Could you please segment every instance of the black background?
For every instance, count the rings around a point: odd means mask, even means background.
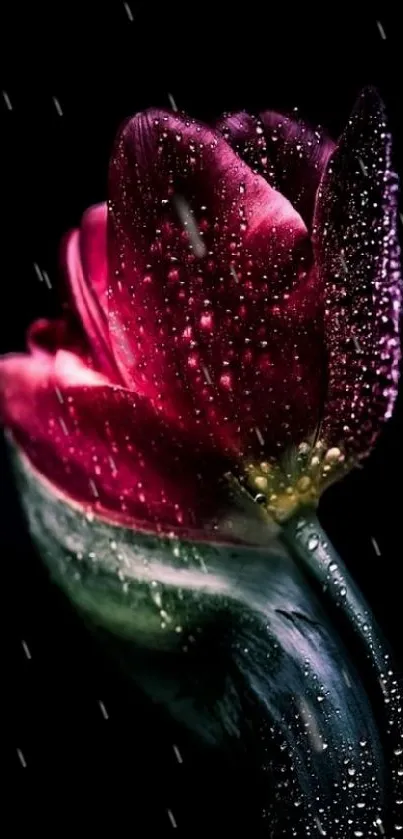
[[[126,116],[150,105],[167,106],[170,91],[180,108],[197,117],[213,121],[223,110],[269,108],[290,111],[296,106],[303,117],[327,127],[335,137],[341,131],[362,85],[375,84],[386,103],[394,138],[395,166],[403,174],[403,109],[400,87],[402,29],[392,15],[379,15],[387,39],[381,37],[375,12],[353,17],[334,5],[328,17],[287,8],[275,14],[269,4],[249,2],[238,11],[229,3],[129,3],[132,21],[123,3],[105,0],[105,7],[95,3],[32,4],[6,8],[1,25],[2,85],[9,99],[0,103],[5,143],[1,158],[1,191],[4,214],[1,259],[0,351],[23,349],[25,328],[34,317],[57,313],[58,242],[65,231],[78,223],[84,208],[105,198],[108,155],[117,127]],[[31,547],[21,519],[10,476],[4,463],[2,510],[3,602],[7,616],[7,643],[14,664],[4,690],[12,706],[2,720],[12,745],[5,765],[16,799],[13,815],[16,836],[21,815],[34,827],[54,829],[70,815],[80,828],[87,819],[94,827],[112,818],[116,832],[125,824],[134,837],[173,829],[167,810],[171,810],[177,823],[190,836],[205,828],[219,833],[235,824],[250,823],[255,791],[244,783],[242,772],[200,752],[119,679],[60,593],[51,585]],[[402,399],[368,463],[326,494],[321,505],[321,520],[360,583],[397,654],[401,658],[401,597]],[[51,289],[39,282],[33,266],[35,262],[50,275]],[[178,745],[184,761],[178,764],[172,744]],[[56,97],[64,114],[59,115],[52,97]],[[22,766],[17,750],[21,750],[27,767]],[[381,555],[375,552],[372,537],[378,543]],[[103,701],[108,720],[98,702]]]

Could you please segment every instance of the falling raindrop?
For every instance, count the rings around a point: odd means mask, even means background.
[[[181,754],[177,745],[173,744],[173,748],[176,759],[177,759],[178,763],[182,764],[183,763],[183,759]]]
[[[7,92],[6,91],[2,91],[3,98],[6,106],[9,111],[13,110],[12,109],[12,104],[9,96]]]
[[[23,753],[22,753],[21,749],[17,748],[17,754],[21,764],[23,768],[26,768],[27,764]]]
[[[169,808],[167,811],[168,817],[171,823],[172,827],[177,828],[177,823],[175,818],[171,810]]]
[[[55,108],[59,116],[61,116],[63,115],[63,111],[61,107],[60,103],[57,97],[54,96],[52,97]]]
[[[101,700],[98,700],[98,703],[102,714],[104,718],[105,719],[109,719],[109,716],[104,704]]]
[[[26,656],[29,661],[32,658],[31,653],[27,644],[25,640],[22,640],[21,643],[24,650]]]
[[[127,15],[129,21],[132,22],[133,22],[134,19],[132,10],[128,2],[124,2],[123,5]]]

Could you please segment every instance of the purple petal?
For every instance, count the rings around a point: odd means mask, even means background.
[[[308,227],[312,224],[316,192],[328,159],[334,148],[334,143],[320,131],[312,129],[302,121],[297,121],[273,111],[264,111],[257,117],[242,112],[221,120],[218,127],[228,141],[253,170],[264,176],[274,188],[286,196],[301,215]]]
[[[397,179],[391,168],[391,138],[387,132],[383,104],[374,90],[366,90],[361,95],[337,147],[330,159],[319,190],[315,214],[314,239],[316,262],[326,288],[325,334],[329,356],[329,382],[322,429],[323,438],[331,444],[343,443],[348,453],[363,455],[368,452],[381,428],[382,422],[390,416],[397,392],[398,370],[400,356],[399,333],[399,313],[401,300],[399,250],[397,238]]]

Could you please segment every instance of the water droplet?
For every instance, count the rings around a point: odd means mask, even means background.
[[[157,606],[160,610],[162,606],[162,602],[161,593],[158,591],[152,591],[151,594],[153,600],[156,606]]]
[[[231,390],[232,386],[232,381],[231,374],[229,373],[225,373],[220,376],[220,377],[219,381],[221,386],[225,388],[226,389]]]
[[[200,324],[201,328],[208,330],[212,329],[213,322],[213,318],[211,313],[203,313],[200,319]]]
[[[341,454],[342,454],[339,448],[335,447],[333,447],[328,450],[325,456],[325,461],[329,463],[334,463],[340,460],[341,458]]]
[[[318,547],[319,543],[319,539],[317,535],[313,534],[309,537],[308,542],[308,550],[313,551]]]

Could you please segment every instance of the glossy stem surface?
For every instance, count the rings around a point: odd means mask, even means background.
[[[321,589],[329,608],[338,610],[340,623],[347,629],[351,630],[360,652],[366,659],[369,676],[372,680],[372,691],[378,692],[378,706],[380,710],[380,722],[386,741],[386,763],[391,775],[391,808],[398,811],[403,809],[403,767],[401,743],[403,735],[401,697],[398,680],[394,671],[390,652],[370,608],[342,559],[331,543],[313,510],[308,509],[290,519],[283,528],[282,535],[283,539],[306,573],[317,587]]]

